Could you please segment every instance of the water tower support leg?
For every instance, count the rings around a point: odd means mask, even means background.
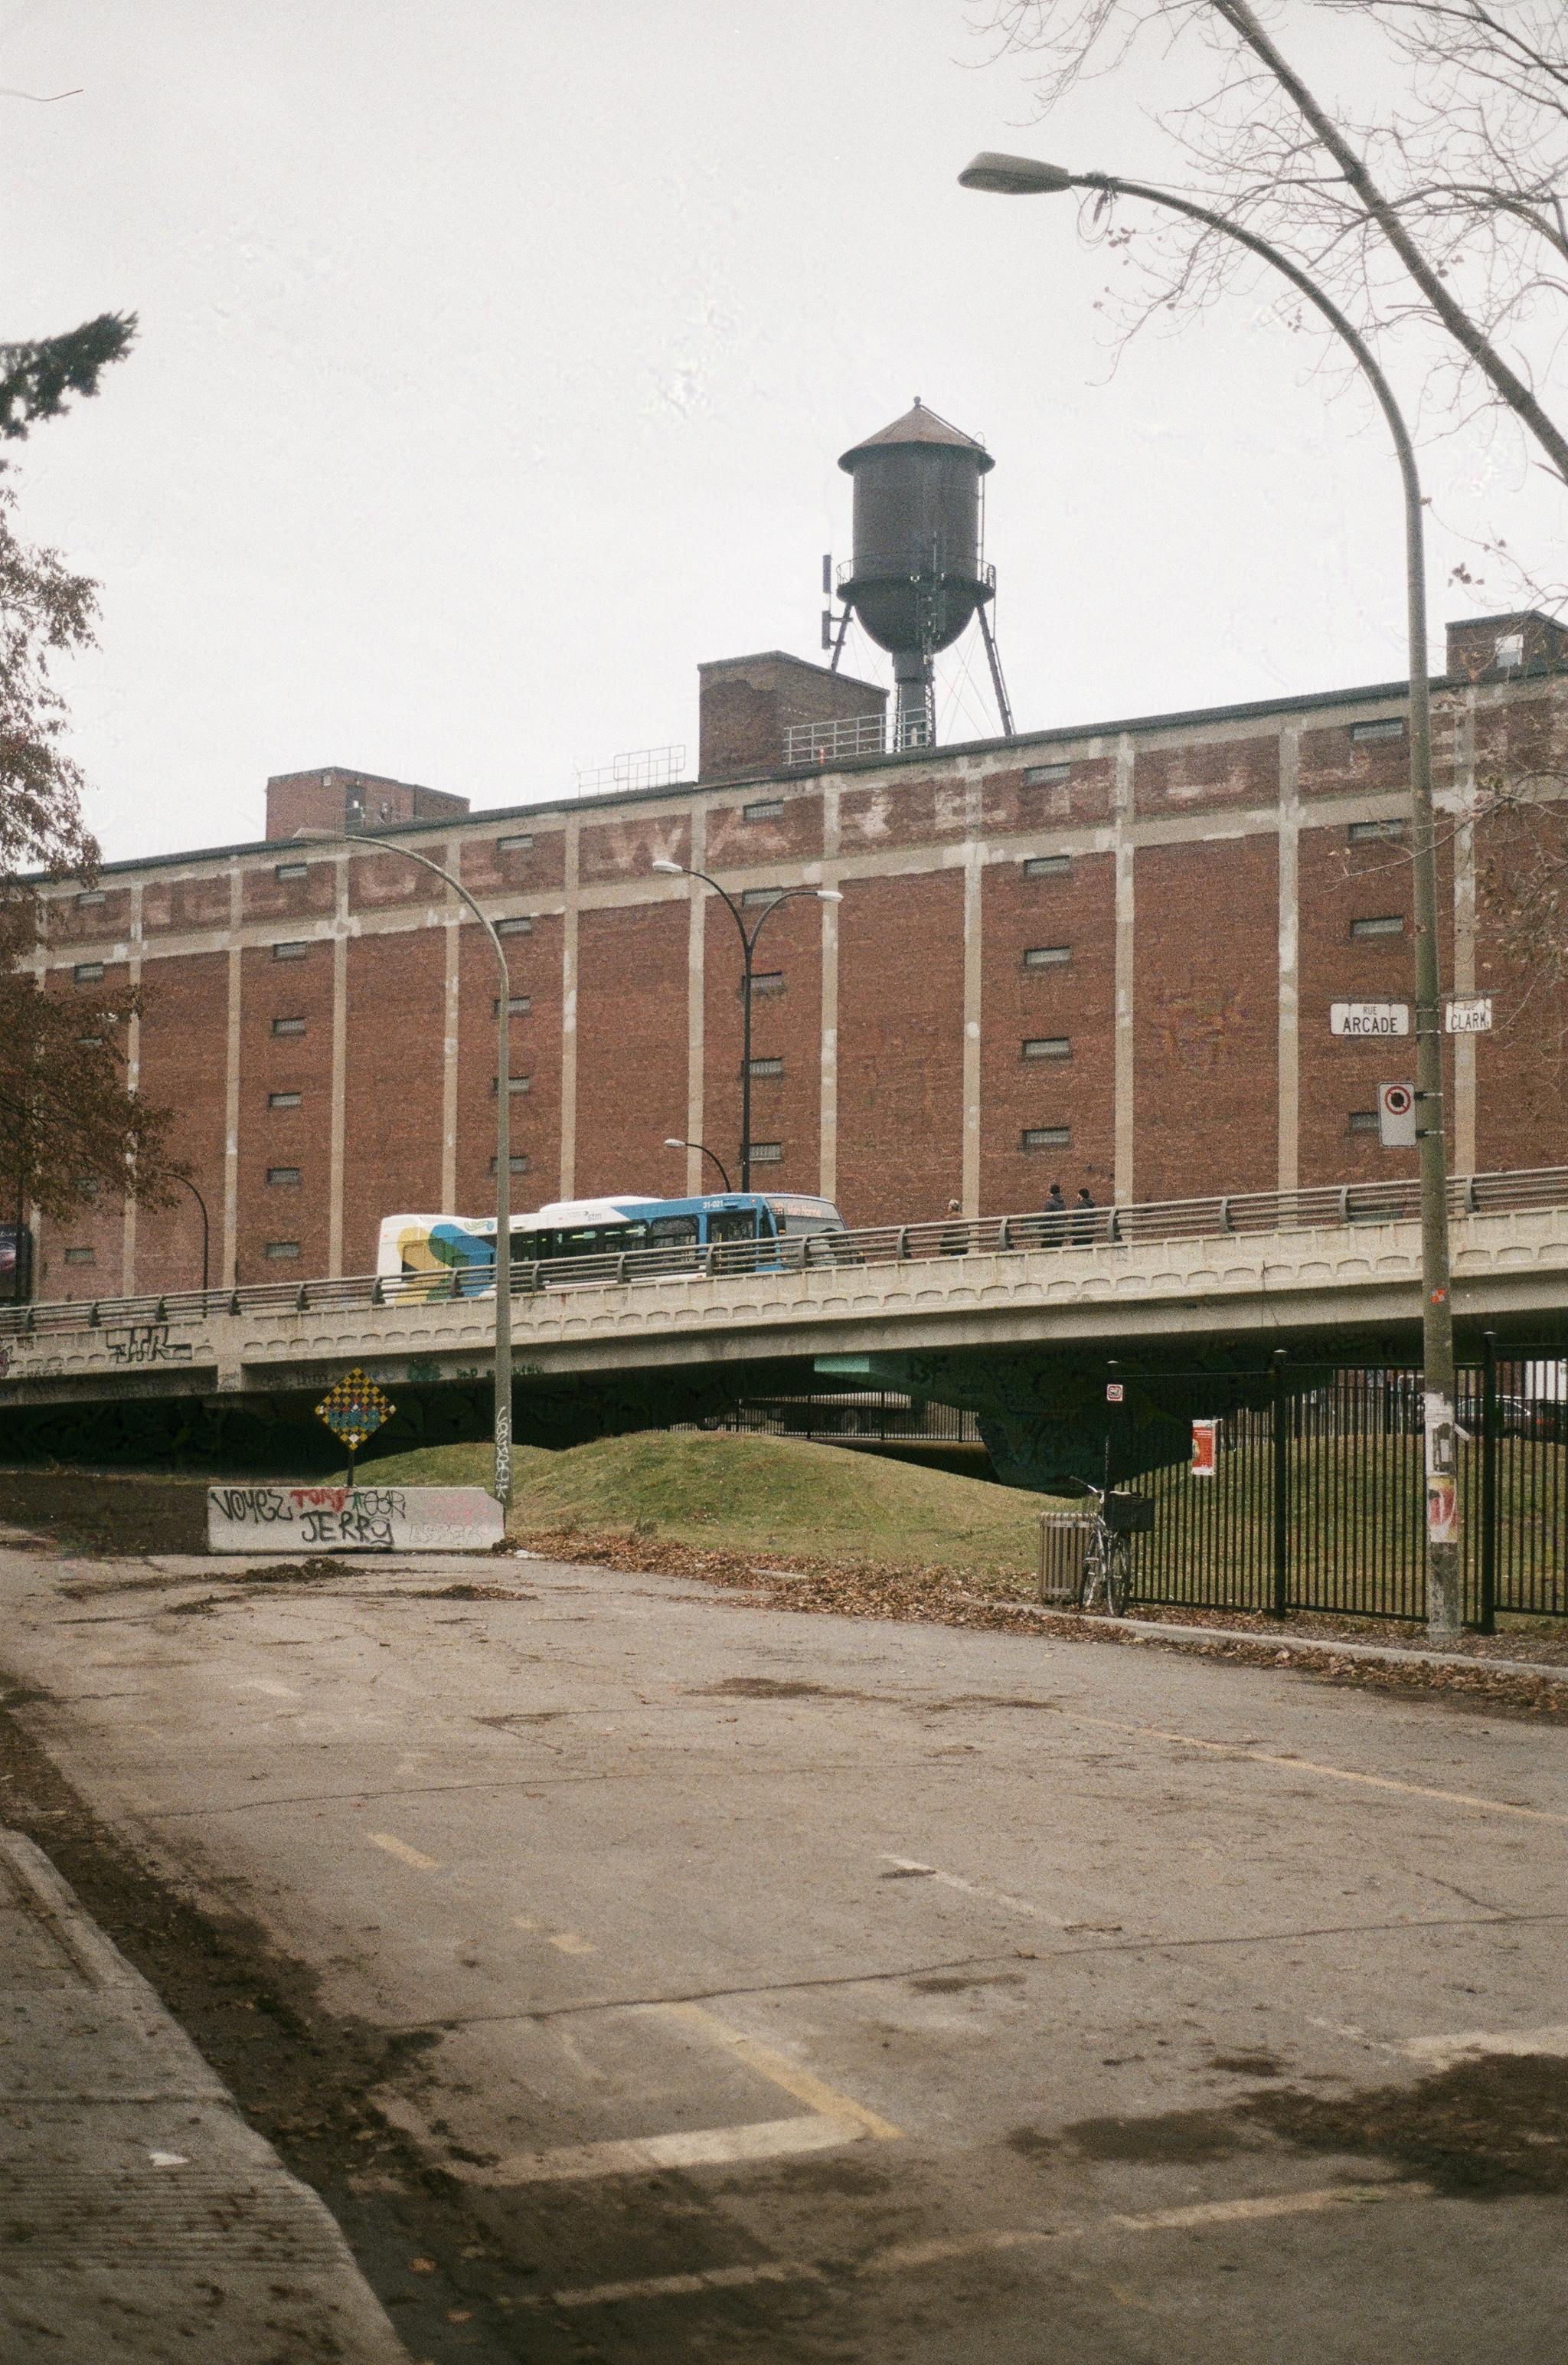
[[[977,612],[989,664],[1002,736],[1011,738],[1014,734],[1014,719],[1006,691],[997,648],[985,604],[980,604]]]

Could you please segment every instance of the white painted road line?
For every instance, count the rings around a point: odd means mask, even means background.
[[[637,2138],[603,2141],[510,2156],[492,2165],[477,2166],[455,2159],[442,2162],[446,2174],[486,2189],[646,2172],[650,2169],[709,2166],[783,2158],[840,2146],[862,2139],[868,2129],[857,2121],[812,2113],[782,2120]]]
[[[372,1833],[365,1835],[369,1842],[412,1868],[430,1870],[441,1868],[438,1860],[429,1857],[396,1835],[383,1833]]]
[[[903,2131],[849,2097],[830,2087],[809,2069],[760,2041],[730,2027],[697,2004],[681,2002],[641,2007],[649,2014],[673,2020],[730,2051],[759,2075],[806,2104],[823,2118],[853,2126],[879,2140],[899,2140]]]
[[[973,1897],[980,1901],[996,1903],[1058,1931],[1065,1931],[1070,1926],[1048,1913],[1040,1906],[1005,1892],[995,1891],[915,1860],[884,1853],[878,1858],[909,1876],[929,1878],[937,1884]]]
[[[1158,1739],[1236,1759],[1266,1765],[1292,1773],[1307,1774],[1498,1814],[1568,1827],[1568,1813],[1541,1810],[1330,1765],[1299,1757],[1161,1729],[1111,1721],[1062,1710],[1065,1720],[1086,1727],[1139,1738]]]
[[[1460,2063],[1490,2056],[1545,2056],[1561,2058],[1568,2056],[1568,2026],[1558,2025],[1514,2032],[1467,2032],[1454,2034],[1419,2037],[1406,2040],[1395,2049],[1428,2068],[1441,2072]]]

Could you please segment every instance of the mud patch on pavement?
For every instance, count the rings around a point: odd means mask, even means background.
[[[1208,2065],[1211,2069],[1241,2077],[1269,2079],[1284,2077],[1289,2074],[1288,2067],[1265,2048],[1213,2057]]]
[[[1297,2091],[1251,2097],[1240,2108],[1247,2117],[1303,2151],[1377,2158],[1414,2171],[1442,2193],[1478,2200],[1568,2191],[1568,2060],[1553,2056],[1498,2055],[1465,2062],[1416,2082],[1328,2099]]]
[[[1007,2139],[1013,2151],[1042,2162],[1065,2152],[1081,2159],[1145,2165],[1208,2161],[1275,2141],[1301,2153],[1371,2160],[1417,2177],[1444,2195],[1475,2200],[1568,2192],[1568,2060],[1559,2056],[1495,2055],[1472,2060],[1417,2080],[1330,2098],[1298,2090],[1250,2094],[1230,2107],[1077,2121],[1054,2135],[1031,2127],[1017,2128]],[[1216,2059],[1212,2066],[1243,2074],[1280,2076],[1280,2067],[1253,2068],[1273,2057],[1265,2054]]]
[[[713,1686],[692,1690],[691,1697],[743,1698],[767,1700],[820,1698],[867,1702],[877,1697],[856,1689],[840,1688],[810,1682],[762,1676],[734,1676]]]
[[[1140,2165],[1186,2164],[1215,2159],[1246,2148],[1256,2139],[1237,2109],[1199,2109],[1129,2117],[1110,2116],[1073,2123],[1061,2129],[1060,2144],[1082,2159]],[[1034,2131],[1025,2129],[1010,2139],[1014,2149],[1024,2148],[1018,2137],[1034,2137]]]
[[[207,1481],[39,1471],[0,1473],[0,1520],[31,1530],[60,1549],[77,1553],[101,1556],[204,1552],[207,1546]]]

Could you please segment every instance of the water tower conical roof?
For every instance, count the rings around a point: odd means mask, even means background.
[[[863,455],[875,448],[911,443],[946,446],[970,451],[977,454],[977,473],[984,474],[995,465],[993,458],[977,440],[966,434],[928,409],[916,398],[913,408],[906,414],[842,454],[837,465],[847,473],[853,474],[854,465]]]

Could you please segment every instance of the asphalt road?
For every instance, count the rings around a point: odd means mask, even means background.
[[[1562,2357],[1568,2297],[1567,1732],[1161,1652],[785,1613],[684,1584],[514,1560],[457,1570],[515,1598],[454,1598],[454,1565],[351,1564],[329,1585],[214,1582],[195,1562],[111,1565],[0,1552],[1,1659],[30,1697],[16,1711],[80,1795],[203,1896],[243,1911],[310,1971],[325,2012],[409,2039],[374,2101],[392,2134],[328,2195],[416,2359],[841,2360],[875,2365],[1525,2365]]]

